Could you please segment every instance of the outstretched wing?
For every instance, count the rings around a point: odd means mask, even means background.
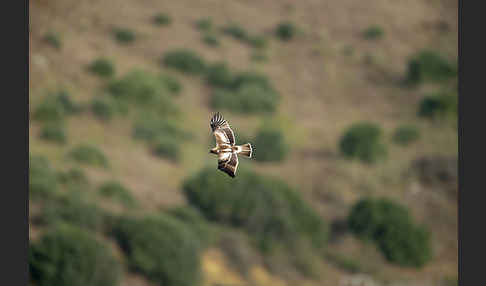
[[[231,146],[235,145],[235,137],[233,132],[230,126],[226,120],[222,117],[218,111],[211,119],[210,124],[210,125],[217,142],[218,145],[223,144],[230,144]]]
[[[238,158],[236,153],[231,153],[227,152],[229,153],[222,153],[218,158],[218,169],[226,173],[230,176],[234,178],[235,176],[238,164]]]

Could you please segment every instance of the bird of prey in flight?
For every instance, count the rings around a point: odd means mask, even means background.
[[[234,179],[238,164],[238,154],[250,158],[252,154],[252,147],[250,143],[248,143],[241,145],[235,145],[235,137],[233,132],[227,121],[218,113],[214,114],[210,121],[210,126],[216,141],[216,147],[212,148],[209,152],[218,155],[218,169],[226,173]]]

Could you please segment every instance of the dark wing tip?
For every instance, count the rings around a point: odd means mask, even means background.
[[[225,167],[225,164],[223,163],[218,165],[218,169],[224,172],[230,176],[230,177],[234,178],[235,176],[235,175],[232,170],[229,169]]]
[[[210,125],[213,131],[218,127],[224,124],[225,122],[225,121],[222,115],[218,112],[216,112],[212,117],[210,121]]]

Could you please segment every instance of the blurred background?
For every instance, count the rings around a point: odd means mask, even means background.
[[[30,273],[32,285],[228,286],[247,285],[458,285],[457,206],[457,34],[457,0],[290,1],[222,0],[191,1],[135,0],[31,0],[30,5],[30,189]],[[237,145],[249,142],[254,146],[254,159],[241,158],[235,180],[218,170],[216,156],[207,153],[215,144],[208,119],[219,110],[234,129]]]

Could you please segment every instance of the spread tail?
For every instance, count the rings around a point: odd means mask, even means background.
[[[237,153],[250,158],[251,158],[252,154],[252,147],[250,143],[247,143],[240,146],[239,146],[240,151]]]

